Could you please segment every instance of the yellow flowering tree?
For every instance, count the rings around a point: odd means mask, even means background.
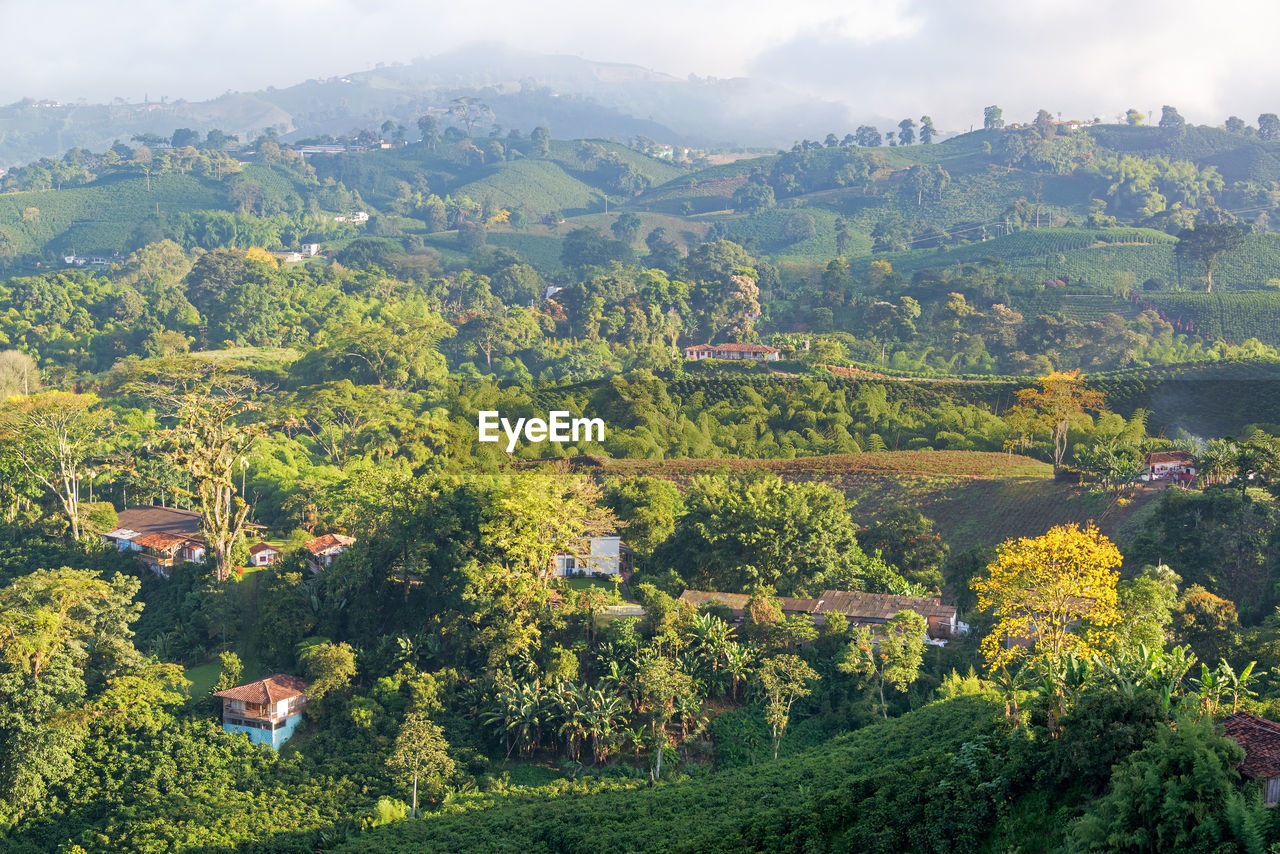
[[[978,596],[979,608],[992,611],[996,624],[980,646],[991,671],[1001,670],[1021,659],[1057,661],[1067,654],[1085,658],[1102,650],[1113,637],[1112,627],[1119,621],[1116,589],[1122,557],[1115,545],[1091,524],[1083,529],[1074,524],[1054,527],[1041,537],[1012,539],[999,546],[985,576],[977,578],[970,584]]]

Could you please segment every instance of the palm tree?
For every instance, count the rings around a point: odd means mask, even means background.
[[[587,689],[584,697],[586,709],[586,734],[591,738],[594,763],[598,764],[604,761],[607,757],[610,736],[621,721],[628,704],[617,692],[600,683],[594,688]]]
[[[559,721],[559,732],[565,739],[566,755],[577,761],[580,753],[580,746],[588,734],[589,716],[589,709],[582,691],[577,685],[569,682],[560,682],[550,693],[550,705],[553,709],[551,719]]]

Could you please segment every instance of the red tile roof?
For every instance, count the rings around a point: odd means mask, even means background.
[[[137,545],[161,551],[171,551],[194,538],[186,535],[167,533],[154,533],[135,538],[131,541]]]
[[[249,549],[249,555],[256,555],[266,551],[270,551],[279,552],[279,550],[263,542],[260,542]]]
[[[319,555],[335,547],[346,547],[352,545],[356,542],[355,538],[343,535],[330,533],[305,542],[304,547],[313,554]]]
[[[1264,779],[1280,775],[1280,724],[1267,720],[1246,712],[1236,712],[1222,721],[1226,735],[1236,741],[1245,751],[1245,759],[1239,767],[1241,775],[1250,779]]]
[[[1147,455],[1146,460],[1148,465],[1163,463],[1192,463],[1196,460],[1193,455],[1185,451],[1167,451],[1163,452],[1154,452]]]
[[[269,677],[219,692],[215,692],[213,696],[260,705],[265,705],[274,703],[304,694],[309,682],[298,677],[282,674],[276,674]]]

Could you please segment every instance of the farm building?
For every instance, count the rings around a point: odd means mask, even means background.
[[[213,694],[223,700],[223,729],[231,733],[244,732],[253,743],[268,745],[277,750],[293,733],[301,719],[302,711],[307,702],[306,689],[309,684],[303,679],[289,675],[278,674],[259,680]]]
[[[872,626],[885,624],[901,610],[913,611],[926,618],[929,641],[942,646],[947,640],[965,632],[968,626],[958,621],[956,606],[944,605],[938,597],[917,597],[859,592],[827,590],[820,597],[812,598],[778,597],[777,601],[784,615],[808,614],[819,624],[824,623],[826,613],[839,613],[846,617],[851,624]],[[744,594],[731,594],[708,591],[685,590],[679,599],[695,606],[719,605],[730,608],[734,621],[743,620],[750,596]]]
[[[249,548],[249,558],[251,566],[267,566],[279,560],[282,554],[280,550],[273,547],[264,542],[260,542]]]
[[[304,546],[308,553],[307,562],[313,571],[319,572],[330,566],[339,555],[356,542],[356,539],[345,535],[330,533],[307,541]]]
[[[1188,480],[1196,475],[1196,461],[1193,455],[1184,451],[1165,451],[1149,453],[1146,458],[1147,476],[1149,480],[1171,477],[1186,476]]]
[[[201,520],[199,514],[192,511],[146,505],[124,509],[117,515],[117,527],[103,535],[103,541],[114,546],[120,551],[136,552],[135,557],[159,576],[168,577],[170,569],[177,563],[201,561],[206,554],[207,546],[201,535]]]
[[[1238,768],[1243,778],[1259,781],[1262,785],[1264,806],[1274,807],[1280,799],[1280,724],[1245,712],[1236,712],[1225,719],[1222,723],[1226,735],[1238,743],[1245,750],[1245,759]]]
[[[693,361],[708,359],[747,360],[762,362],[779,361],[781,352],[776,348],[765,345],[743,344],[720,344],[716,345],[706,344],[687,347],[684,350],[686,359]]]

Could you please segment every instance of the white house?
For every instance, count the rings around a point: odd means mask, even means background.
[[[281,551],[263,542],[260,542],[249,549],[250,562],[252,566],[267,566],[277,561],[281,556]]]
[[[554,574],[558,576],[591,575],[621,575],[624,579],[629,577],[634,567],[634,551],[616,535],[587,538],[575,553],[564,552],[554,556]]]
[[[776,361],[780,360],[780,351],[776,348],[766,345],[744,344],[720,344],[716,345],[706,344],[692,346],[684,348],[686,360],[694,361],[708,359],[747,360],[761,362]]]

